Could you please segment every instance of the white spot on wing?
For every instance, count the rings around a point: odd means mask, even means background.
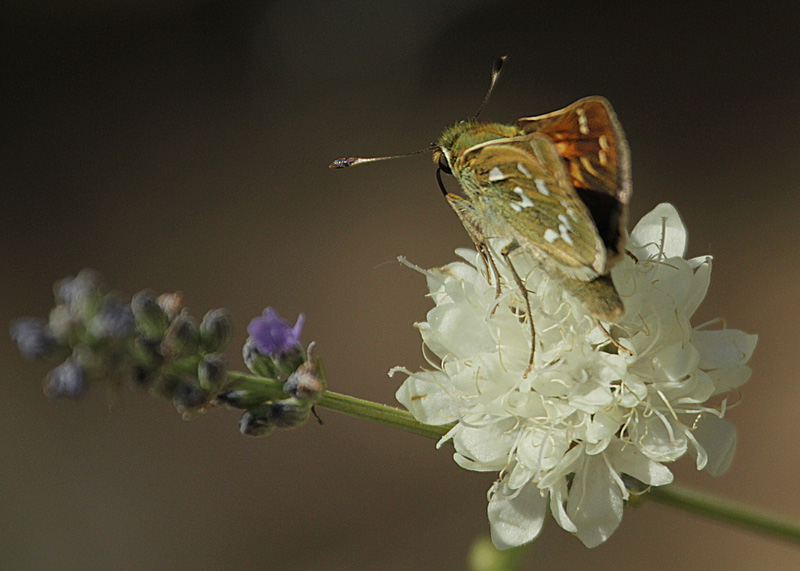
[[[521,187],[518,186],[514,188],[514,192],[519,196],[521,200],[519,204],[520,208],[525,208],[534,207],[535,205]]]
[[[544,238],[548,243],[552,243],[559,237],[559,233],[551,229],[547,229],[544,234]]]
[[[522,208],[522,207],[519,203],[513,202],[511,203],[511,207],[514,211],[518,212],[521,212]]]
[[[534,182],[538,191],[542,194],[550,197],[551,193],[546,184],[544,180],[539,178],[535,178]]]
[[[587,119],[585,115],[585,112],[583,108],[579,108],[576,110],[578,117],[579,130],[581,134],[588,135],[590,132]]]
[[[564,241],[570,245],[573,245],[573,240],[570,234],[571,228],[569,228],[563,223],[558,226],[560,236]]]
[[[489,173],[488,179],[490,182],[494,182],[502,180],[506,178],[506,175],[501,171],[499,167],[493,167]]]
[[[528,178],[532,178],[532,175],[528,169],[527,169],[523,163],[517,163],[517,169],[524,175]]]

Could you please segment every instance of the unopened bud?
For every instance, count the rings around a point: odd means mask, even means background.
[[[10,332],[12,339],[17,345],[19,351],[24,357],[33,358],[41,358],[51,354],[57,343],[56,338],[52,330],[43,320],[37,318],[30,317],[20,319],[14,322],[10,328]]]
[[[227,380],[227,365],[220,355],[215,353],[205,354],[198,366],[198,380],[201,387],[206,391],[211,392],[219,390]]]
[[[128,304],[120,300],[109,297],[103,300],[97,312],[92,318],[87,327],[90,334],[98,339],[121,339],[126,337],[134,332],[135,323],[133,312]]]
[[[200,387],[184,382],[179,382],[176,386],[173,392],[173,403],[177,410],[185,418],[191,413],[207,404],[207,398],[205,393]]]
[[[76,338],[77,333],[82,325],[81,319],[71,313],[67,307],[62,304],[54,307],[50,312],[48,320],[48,324],[56,338],[65,343],[68,343]]]
[[[270,403],[268,411],[268,417],[275,426],[281,428],[292,428],[299,427],[307,421],[310,415],[311,403],[301,401],[295,397],[291,397]]]
[[[143,290],[134,295],[131,302],[131,306],[135,319],[137,329],[143,338],[150,341],[161,340],[169,326],[169,320],[166,313],[159,303],[155,294],[148,290]]]
[[[182,311],[184,304],[184,297],[182,292],[176,292],[172,293],[165,293],[160,295],[157,299],[157,301],[166,314],[169,320],[175,319]]]
[[[248,337],[243,347],[242,352],[243,360],[250,371],[256,375],[275,379],[278,375],[278,371],[272,359],[268,356],[261,353],[258,348],[254,337]]]
[[[281,386],[276,382],[267,382],[260,380],[249,378],[238,378],[226,388],[226,390],[217,396],[217,399],[233,407],[243,409],[253,409],[265,403],[276,399],[285,398],[286,394]]]
[[[56,302],[65,304],[73,314],[85,316],[87,310],[99,295],[99,291],[101,279],[99,274],[93,270],[89,269],[84,269],[75,276],[61,280],[55,284],[54,289]]]
[[[285,392],[294,396],[303,401],[314,403],[318,401],[325,389],[325,383],[316,375],[316,366],[308,360],[295,370],[290,376],[284,385]]]
[[[247,411],[241,416],[239,423],[239,429],[242,435],[249,436],[266,436],[274,430],[275,426],[269,419],[267,414],[263,414],[253,411]]]
[[[221,308],[207,312],[203,318],[200,325],[200,339],[203,350],[209,352],[215,352],[222,351],[230,341],[232,336],[232,324],[230,316],[227,310]]]
[[[161,346],[162,353],[166,356],[172,358],[177,358],[189,356],[196,354],[198,350],[200,337],[198,328],[189,316],[179,315],[172,322],[167,330]]]
[[[44,389],[45,393],[49,398],[53,399],[61,397],[72,398],[79,398],[85,391],[87,386],[86,373],[84,369],[78,361],[73,358],[69,358],[50,372],[46,378],[44,384]]]

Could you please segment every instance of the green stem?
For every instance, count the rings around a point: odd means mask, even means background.
[[[800,544],[800,524],[781,516],[704,493],[691,490],[674,485],[651,488],[647,496],[657,502],[698,514],[710,519],[730,524],[789,542]],[[327,408],[354,417],[373,421],[409,432],[437,440],[447,433],[453,425],[437,426],[420,423],[407,411],[342,394],[329,391],[325,391],[316,406]],[[229,378],[265,383],[271,391],[280,392],[282,384],[278,381],[257,376],[231,372]]]
[[[434,439],[440,439],[453,425],[443,426],[436,426],[420,423],[408,412],[392,407],[329,391],[326,391],[317,405],[326,408],[355,417],[374,421],[419,435]]]
[[[651,488],[648,496],[657,502],[679,508],[718,521],[730,524],[792,543],[800,544],[800,524],[785,517],[701,492],[674,485]]]

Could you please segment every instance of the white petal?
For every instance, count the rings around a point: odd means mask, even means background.
[[[539,490],[533,483],[529,483],[512,496],[509,495],[510,491],[505,484],[501,482],[495,488],[487,508],[488,516],[491,526],[491,535],[494,545],[499,549],[506,549],[522,545],[531,541],[540,533],[546,512],[547,500],[541,495]]]
[[[706,370],[721,368],[727,368],[745,364],[749,359],[756,345],[758,336],[745,333],[735,329],[723,329],[719,330],[700,331],[696,330],[693,332],[692,343],[700,352],[701,356],[699,367]]]
[[[466,310],[464,304],[449,303],[438,306],[428,313],[428,322],[437,341],[446,348],[454,357],[467,358],[473,356],[478,353],[491,351],[495,345],[487,328],[484,316],[475,307],[473,311]]]
[[[576,408],[591,414],[600,410],[609,404],[613,402],[613,396],[610,389],[592,381],[587,381],[574,387],[569,396],[569,403]]]
[[[668,484],[673,481],[673,473],[665,466],[648,458],[632,446],[623,447],[621,443],[617,443],[613,452],[610,450],[612,464],[617,471],[631,476],[648,485],[659,486]]]
[[[694,267],[694,272],[692,280],[691,289],[684,302],[684,310],[687,316],[691,317],[699,306],[705,297],[710,283],[711,267],[712,256],[706,256],[702,258],[696,258],[690,261],[690,265]]]
[[[660,373],[661,378],[670,381],[675,381],[687,377],[697,366],[700,359],[700,355],[696,348],[691,345],[684,346],[682,343],[676,343],[662,348],[652,357],[651,361],[655,368],[657,373]]]
[[[566,513],[565,503],[568,496],[568,492],[566,480],[562,479],[559,483],[550,488],[550,506],[553,517],[560,526],[566,531],[573,533],[577,532],[577,528]]]
[[[711,378],[715,387],[714,394],[719,394],[741,387],[750,377],[753,371],[747,366],[740,366],[724,369],[717,369],[709,371],[708,374]]]
[[[514,427],[516,423],[514,418],[505,418],[498,421],[487,422],[483,425],[477,426],[470,426],[464,425],[461,431],[453,437],[453,441],[457,451],[468,458],[481,462],[503,462],[503,466],[517,437]]]
[[[662,243],[665,257],[683,256],[686,250],[687,236],[686,230],[675,207],[668,203],[661,203],[642,218],[631,233],[631,243],[634,255],[641,260],[658,257],[662,252]]]
[[[442,372],[421,372],[410,376],[405,380],[396,393],[396,399],[419,421],[427,424],[438,425],[444,424],[458,420],[459,408],[453,396],[442,388],[449,384],[449,378]]]
[[[632,426],[633,441],[637,448],[646,456],[658,462],[667,462],[676,460],[685,454],[688,448],[688,442],[679,430],[680,426],[674,428],[672,417],[654,413],[651,417],[639,421]]]
[[[705,450],[708,457],[704,470],[713,476],[718,476],[724,474],[730,466],[734,455],[737,442],[736,430],[729,421],[707,413],[701,416],[697,423],[693,433],[698,442]]]
[[[594,547],[606,541],[619,525],[623,514],[623,505],[622,492],[618,486],[616,477],[611,473],[602,455],[586,457],[583,466],[576,472],[567,502],[567,514],[577,528],[576,534],[587,547]]]

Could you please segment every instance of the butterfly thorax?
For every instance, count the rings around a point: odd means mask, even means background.
[[[438,162],[441,154],[445,155],[453,168],[458,169],[457,162],[464,152],[476,145],[494,140],[502,139],[519,135],[521,131],[514,126],[495,123],[482,123],[474,121],[462,121],[452,125],[446,129],[437,142],[434,154],[434,162]]]

